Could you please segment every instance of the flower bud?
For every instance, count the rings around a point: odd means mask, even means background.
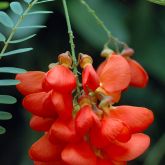
[[[134,50],[133,49],[128,47],[129,48],[125,48],[122,52],[121,54],[122,56],[128,58],[126,57],[130,57],[133,56],[134,52]]]
[[[71,52],[67,51],[66,52],[59,55],[58,58],[59,64],[63,65],[67,67],[71,67],[72,63],[72,57],[71,59],[70,53]]]
[[[101,53],[101,57],[107,58],[108,57],[115,52],[113,50],[108,48],[104,48]]]
[[[90,56],[86,54],[80,53],[79,55],[79,59],[80,67],[84,69],[86,66],[93,63],[93,61],[91,57],[92,56]]]

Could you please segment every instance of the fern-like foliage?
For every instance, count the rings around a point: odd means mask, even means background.
[[[0,24],[5,27],[10,29],[10,31],[9,36],[5,36],[0,30],[0,41],[3,45],[3,46],[0,51],[0,59],[6,57],[4,56],[9,56],[17,54],[24,53],[31,51],[34,48],[20,48],[15,50],[7,51],[7,47],[8,48],[10,44],[17,44],[28,40],[37,35],[33,34],[26,37],[15,40],[13,40],[13,38],[16,32],[20,29],[29,29],[29,30],[33,28],[44,28],[47,26],[41,25],[36,25],[20,26],[23,21],[25,20],[28,15],[43,14],[48,14],[53,12],[51,11],[34,11],[36,10],[31,11],[31,9],[35,6],[40,4],[50,2],[55,0],[25,0],[21,3],[20,2],[16,1],[10,3],[10,4],[6,2],[0,2],[0,9],[4,9],[8,7],[9,6],[13,13],[17,15],[18,17],[17,21],[14,24],[14,22],[10,16],[5,12],[4,11],[0,11]],[[10,67],[0,67],[0,73],[13,73],[11,74],[23,73],[27,71],[25,70],[20,68]],[[12,104],[16,103],[16,99],[12,96],[8,95],[0,95],[0,104]],[[19,83],[19,81],[12,79],[1,79],[0,82],[0,87],[7,86],[15,85]],[[7,120],[12,118],[12,116],[9,112],[0,111],[0,120]],[[5,132],[5,128],[1,126],[0,127],[0,134],[2,134]],[[22,3],[25,3],[24,6]]]

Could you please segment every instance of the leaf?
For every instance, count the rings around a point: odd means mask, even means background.
[[[0,95],[0,104],[13,104],[17,102],[16,98],[12,96],[6,95]]]
[[[12,28],[13,26],[14,25],[12,20],[5,12],[1,11],[0,12],[0,24],[1,22],[4,26]]]
[[[35,4],[38,4],[45,3],[54,1],[56,0],[42,0],[44,1],[40,1]]]
[[[28,72],[25,70],[20,68],[12,67],[0,67],[0,73],[14,73],[15,74]]]
[[[35,35],[36,37],[36,34],[32,34],[34,35],[31,35],[27,37],[21,39],[10,41],[9,43],[15,44],[18,43],[28,40],[34,37]]]
[[[6,131],[6,129],[4,127],[0,126],[0,134],[4,134]]]
[[[30,4],[32,0],[24,0],[24,2],[28,3],[29,4]]]
[[[35,12],[29,12],[27,15],[42,14],[50,14],[54,12],[52,11],[33,11]]]
[[[23,13],[23,9],[21,4],[18,2],[11,2],[10,5],[11,9],[15,14],[20,15]]]
[[[8,120],[12,118],[12,114],[8,112],[0,111],[0,120]]]
[[[35,28],[46,28],[46,26],[42,25],[35,25],[33,26],[24,26],[16,28],[18,29],[22,29]]]
[[[4,9],[8,8],[9,4],[10,3],[3,1],[5,2],[0,2],[0,9]]]
[[[165,0],[147,0],[153,3],[155,3],[161,5],[165,5]]]
[[[5,42],[6,41],[6,37],[1,33],[0,34],[0,42]]]
[[[3,80],[0,80],[0,86],[5,86],[16,85],[20,83],[20,81],[11,79],[7,79]]]
[[[0,56],[3,56],[1,57],[6,56],[17,54],[28,52],[34,49],[32,48],[20,48],[22,49],[18,49],[4,53],[5,54],[0,54]]]

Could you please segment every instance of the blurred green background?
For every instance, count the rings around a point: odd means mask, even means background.
[[[165,121],[165,112],[164,108],[165,98],[165,18],[165,7],[150,3],[144,0],[86,0],[104,22],[114,36],[127,43],[131,47],[135,49],[135,58],[142,64],[149,74],[150,78],[148,86],[144,89],[139,89],[131,88],[123,94],[120,104],[124,104],[147,107],[153,111],[155,115],[155,119],[154,124],[145,132],[151,136],[151,146],[144,155],[135,160],[128,163],[130,165],[165,165]],[[45,15],[41,15],[30,17],[25,21],[25,24],[46,24],[48,28],[40,30],[33,30],[29,31],[24,30],[16,33],[15,38],[19,38],[35,32],[39,35],[29,41],[16,45],[9,45],[10,50],[23,47],[33,47],[34,51],[24,54],[16,55],[11,57],[7,57],[1,60],[0,66],[13,66],[23,68],[29,70],[41,70],[46,71],[48,64],[57,61],[57,55],[70,49],[68,42],[68,37],[65,19],[63,12],[62,4],[62,0],[57,0],[54,2],[48,3],[40,6],[41,9],[48,10],[53,10],[55,14]],[[0,94],[10,94],[16,97],[18,100],[17,104],[8,106],[6,105],[0,105],[2,110],[5,110],[13,114],[13,118],[9,121],[1,122],[1,124],[7,128],[6,134],[0,136],[0,165],[32,165],[32,163],[28,157],[28,149],[30,146],[40,135],[29,128],[28,124],[30,115],[22,108],[21,103],[22,96],[16,91],[15,87],[5,87],[0,90]],[[78,53],[80,52],[90,54],[94,59],[94,64],[96,68],[102,60],[99,55],[107,39],[105,33],[100,28],[84,7],[80,4],[78,0],[67,0],[75,37],[76,51]],[[9,30],[0,25],[0,31],[7,34]],[[14,78],[14,75],[1,74],[1,77],[10,78]],[[6,11],[16,20],[15,15],[8,10]],[[4,45],[0,44],[0,48]]]

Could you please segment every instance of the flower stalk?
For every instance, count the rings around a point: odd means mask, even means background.
[[[74,36],[73,33],[70,21],[70,19],[67,5],[66,0],[62,0],[65,14],[66,21],[68,29],[69,39],[70,46],[71,50],[71,54],[73,62],[73,71],[77,78],[77,92],[80,93],[79,82],[78,75],[78,71],[77,66],[78,64],[75,52]]]

